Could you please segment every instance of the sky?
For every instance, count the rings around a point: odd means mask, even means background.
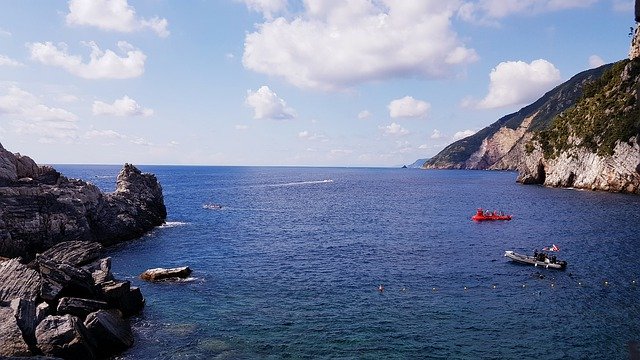
[[[579,72],[628,57],[634,0],[153,0],[0,0],[0,143],[8,150],[30,156],[40,164],[162,164],[195,165],[394,167],[431,157],[455,140],[468,136],[530,103]]]

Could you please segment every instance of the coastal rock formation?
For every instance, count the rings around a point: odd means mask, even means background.
[[[576,188],[640,194],[640,91],[640,58],[632,61],[625,60],[581,73],[548,93],[535,103],[503,118],[472,136],[452,144],[425,164],[423,168],[439,168],[517,170],[519,174],[517,181],[526,184],[542,184],[546,186]]]
[[[31,158],[9,152],[0,145],[0,257],[14,257],[21,256],[30,260],[34,258],[36,253],[40,253],[58,243],[69,240],[92,241],[107,245],[136,238],[155,227],[162,224],[166,218],[166,210],[161,187],[154,175],[141,173],[135,166],[126,163],[117,178],[117,189],[112,193],[103,193],[94,185],[81,180],[68,179],[49,166],[38,166]]]
[[[156,281],[174,278],[187,278],[191,274],[192,270],[188,267],[180,267],[176,268],[168,268],[170,269],[163,268],[159,268],[149,269],[143,272],[140,276],[142,280],[152,281]]]
[[[0,356],[28,356],[41,353],[62,358],[84,359],[105,358],[129,347],[134,343],[131,328],[125,317],[138,313],[144,307],[144,299],[139,289],[131,286],[128,281],[118,281],[112,278],[109,258],[100,258],[102,247],[98,243],[74,241],[58,243],[54,248],[36,256],[36,260],[25,266],[16,258],[0,263]],[[105,276],[94,277],[95,272],[110,274],[108,281]]]

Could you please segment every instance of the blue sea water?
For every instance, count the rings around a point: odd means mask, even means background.
[[[163,188],[168,212],[167,224],[139,239],[108,249],[116,276],[141,287],[147,303],[142,315],[133,319],[136,344],[119,358],[126,359],[359,359],[625,359],[633,355],[640,339],[640,196],[526,186],[515,183],[514,172],[400,170],[396,169],[335,168],[140,166],[142,170],[156,174]],[[560,247],[559,257],[569,262],[566,272],[512,264],[503,256],[505,249],[528,253],[554,243]],[[55,166],[67,176],[89,180],[105,191],[113,191],[119,166]],[[176,283],[145,283],[136,277],[147,268],[185,266],[193,268],[192,280]],[[477,223],[470,220],[477,207],[502,210],[514,215],[513,221]],[[204,209],[205,204],[220,204],[222,209]],[[385,292],[376,290],[383,283]]]

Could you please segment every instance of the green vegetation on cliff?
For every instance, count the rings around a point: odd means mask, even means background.
[[[555,117],[549,126],[538,131],[533,139],[539,143],[544,153],[545,158],[553,158],[577,145],[585,147],[600,155],[611,155],[618,141],[627,141],[640,133],[640,105],[638,89],[640,85],[640,60],[624,60],[614,64],[598,78],[584,85],[582,95],[575,105]],[[527,144],[526,150],[530,152],[533,148],[533,144]]]
[[[473,153],[479,149],[484,139],[491,137],[503,127],[517,129],[526,118],[534,116],[528,131],[539,131],[547,129],[552,123],[556,116],[575,104],[581,97],[583,93],[583,87],[590,83],[593,88],[594,80],[599,79],[611,66],[610,64],[579,73],[564,83],[552,89],[535,102],[514,113],[505,116],[471,136],[452,143],[435,156],[425,163],[424,167],[437,168],[465,168],[465,163]],[[589,88],[584,91],[594,91]]]

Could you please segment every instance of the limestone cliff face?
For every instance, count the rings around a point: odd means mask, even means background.
[[[640,194],[640,58],[631,61],[626,60],[604,67],[601,71],[578,74],[568,82],[559,86],[562,91],[553,90],[532,105],[504,118],[463,141],[452,144],[425,164],[424,168],[445,168],[515,170],[519,172],[518,181],[527,184],[540,184],[557,187],[569,187]],[[503,119],[522,119],[515,128],[512,120]]]
[[[118,177],[118,187],[114,193],[104,194],[94,185],[81,180],[68,179],[49,166],[39,166],[30,158],[9,152],[0,145],[0,256],[7,257],[21,256],[31,259],[38,253],[60,242],[70,240],[96,241],[106,245],[135,238],[164,222],[166,213],[161,187],[154,175],[142,173],[132,165],[125,165]]]

